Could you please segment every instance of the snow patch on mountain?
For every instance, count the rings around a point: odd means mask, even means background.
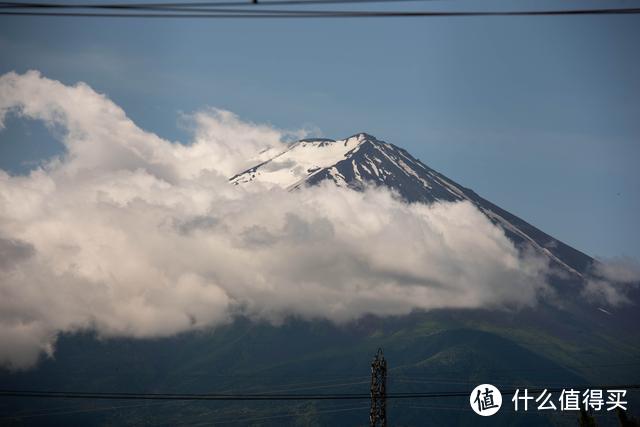
[[[243,184],[254,181],[260,182],[268,185],[289,188],[294,186],[320,170],[333,166],[337,162],[346,158],[348,153],[360,145],[367,138],[362,134],[342,140],[318,139],[306,139],[293,144],[289,149],[258,165],[231,178],[231,182],[235,184]]]

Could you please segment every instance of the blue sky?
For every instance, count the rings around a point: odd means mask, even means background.
[[[605,17],[492,18],[259,21],[49,19],[0,17],[0,73],[38,69],[47,77],[71,84],[82,80],[118,103],[139,126],[175,141],[188,139],[178,124],[180,113],[196,111],[207,105],[232,110],[243,119],[284,128],[317,127],[325,137],[344,137],[362,130],[407,149],[430,166],[567,243],[591,255],[640,257],[640,229],[637,218],[640,211],[639,172],[640,140],[640,16]],[[62,148],[39,123],[11,120],[0,134],[0,168],[21,174],[36,160],[55,154]]]

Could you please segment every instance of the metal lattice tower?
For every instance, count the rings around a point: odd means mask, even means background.
[[[379,348],[371,364],[372,371],[371,376],[371,384],[370,389],[371,397],[370,420],[370,427],[387,427],[386,416],[386,386],[387,364],[381,348]]]

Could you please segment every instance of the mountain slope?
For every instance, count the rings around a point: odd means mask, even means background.
[[[300,141],[276,156],[230,178],[231,182],[237,185],[246,185],[252,182],[260,182],[270,185],[275,185],[294,190],[305,185],[314,185],[326,180],[333,181],[336,185],[361,190],[367,185],[379,185],[393,189],[404,199],[409,202],[461,201],[466,200],[472,203],[494,223],[500,226],[514,243],[530,245],[549,258],[553,266],[578,279],[588,270],[593,261],[590,257],[543,232],[520,218],[497,206],[470,190],[430,168],[403,149],[364,133],[360,133],[343,140],[320,139],[314,140],[309,139]]]
[[[587,304],[566,286],[566,297],[521,310],[451,309],[420,311],[396,317],[370,315],[340,326],[323,320],[286,319],[277,326],[239,317],[225,326],[160,339],[98,338],[89,332],[59,336],[55,358],[45,358],[33,371],[11,372],[0,370],[0,383],[5,389],[186,393],[368,393],[371,356],[382,346],[389,364],[388,383],[390,393],[419,392],[469,392],[476,384],[491,383],[505,389],[559,387],[587,389],[592,384],[627,384],[640,382],[639,313],[635,306],[622,306],[609,312]],[[306,140],[230,179],[236,186],[258,181],[292,190],[327,180],[359,191],[369,183],[392,188],[409,202],[470,201],[502,228],[514,242],[529,242],[566,273],[566,279],[553,278],[564,284],[577,284],[592,260],[423,164],[404,150],[363,133],[344,140]],[[66,411],[55,401],[0,398],[0,424],[27,426],[89,425],[170,425],[358,426],[368,424],[368,402],[299,401],[287,402],[184,402],[120,403],[77,401]],[[436,425],[441,426],[464,426],[483,422],[468,407],[468,397],[389,402],[390,426]],[[513,426],[576,425],[577,414],[554,412],[514,413],[508,403],[489,424]],[[638,414],[639,396],[629,392],[630,414]],[[598,413],[600,425],[613,425],[611,413]],[[637,292],[631,300],[640,301]]]

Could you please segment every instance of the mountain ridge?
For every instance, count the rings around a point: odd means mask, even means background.
[[[419,202],[423,203],[469,201],[495,224],[502,228],[507,236],[518,246],[530,246],[548,258],[553,266],[575,278],[582,279],[589,271],[594,261],[591,257],[546,233],[526,221],[484,198],[471,189],[463,186],[431,168],[402,148],[361,131],[345,139],[334,140],[325,138],[303,139],[293,144],[286,150],[273,157],[231,177],[229,181],[236,185],[245,185],[254,181],[283,187],[291,191],[307,185],[316,185],[324,181],[331,181],[339,186],[361,191],[368,185],[384,186],[392,189],[404,200],[411,203]]]

